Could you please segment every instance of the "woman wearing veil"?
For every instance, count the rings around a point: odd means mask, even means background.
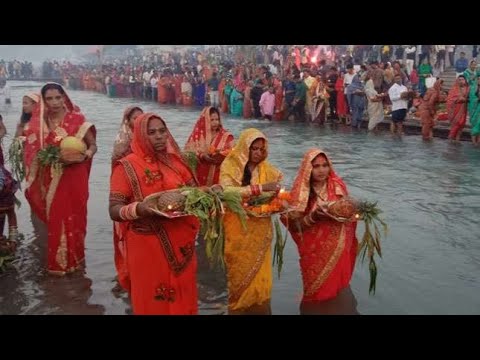
[[[83,268],[85,259],[84,253],[87,222],[87,204],[89,195],[88,186],[92,159],[97,150],[96,143],[96,131],[94,125],[86,121],[84,115],[80,113],[80,109],[74,105],[62,86],[56,83],[48,83],[42,87],[39,105],[33,110],[33,115],[25,132],[26,139],[25,146],[25,159],[27,186],[25,194],[33,212],[48,228],[48,270],[50,274],[63,275]],[[67,136],[72,136],[85,142],[87,150],[75,159],[65,160],[62,153],[61,160],[64,166],[55,168],[50,165],[42,166],[38,158],[39,152],[49,146],[59,146],[60,142]]]
[[[115,166],[119,164],[118,161],[132,152],[131,147],[131,143],[133,135],[133,128],[134,120],[144,112],[139,106],[131,106],[125,109],[121,125],[114,143],[112,155],[112,173]],[[124,234],[126,230],[126,223],[120,222],[114,222],[113,231],[114,254],[114,258],[117,275],[117,281],[124,290],[129,291],[130,286],[126,262],[126,248],[124,238]]]

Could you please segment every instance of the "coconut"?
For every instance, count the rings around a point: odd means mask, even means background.
[[[332,215],[336,217],[345,218],[350,218],[355,215],[357,210],[357,206],[356,202],[352,199],[348,198],[343,198],[345,199],[338,200],[329,204],[328,208],[328,212]]]
[[[87,149],[85,142],[73,136],[67,136],[61,141],[60,145],[60,149],[63,150],[75,150],[81,153],[85,153]]]

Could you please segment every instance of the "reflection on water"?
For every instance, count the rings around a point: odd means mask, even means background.
[[[480,314],[480,243],[478,239],[478,215],[480,211],[480,151],[467,142],[457,147],[440,138],[425,144],[418,135],[392,139],[389,133],[370,134],[341,127],[335,129],[314,125],[225,118],[225,124],[236,137],[247,127],[258,127],[270,139],[269,158],[273,164],[284,171],[286,187],[291,185],[305,150],[319,146],[331,155],[336,170],[345,180],[353,197],[378,201],[390,229],[389,235],[383,242],[383,258],[378,261],[377,291],[373,297],[368,294],[368,264],[358,263],[349,290],[333,303],[301,305],[302,285],[295,243],[287,241],[284,258],[284,269],[280,280],[275,275],[270,308],[272,314],[328,313],[395,314]],[[87,273],[60,279],[47,276],[44,271],[45,260],[40,258],[45,252],[46,238],[38,224],[32,222],[28,204],[20,192],[19,197],[23,204],[17,213],[20,231],[25,234],[25,240],[20,244],[15,269],[0,278],[0,314],[127,314],[131,312],[125,293],[111,292],[115,285],[111,225],[107,212],[110,168],[109,163],[112,145],[125,107],[134,104],[162,115],[179,144],[183,146],[201,110],[182,109],[126,99],[111,99],[96,93],[71,91],[70,95],[97,127],[99,151],[95,158],[90,179],[90,193],[86,247]],[[228,314],[225,273],[211,271],[199,250],[199,302],[201,314]],[[23,94],[40,88],[28,87],[16,88],[12,81],[12,107],[4,118],[8,133],[13,134],[19,116],[20,102]],[[4,142],[4,154],[10,142],[8,138]],[[357,235],[361,237],[363,228],[360,223]]]
[[[303,315],[359,315],[359,312],[357,310],[357,302],[353,293],[350,287],[348,287],[340,292],[336,298],[330,300],[319,302],[302,302],[300,305],[300,314]]]

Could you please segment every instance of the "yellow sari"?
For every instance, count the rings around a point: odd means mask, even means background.
[[[271,217],[261,218],[248,217],[245,230],[236,215],[228,212],[224,216],[225,240],[225,258],[227,274],[229,297],[229,310],[245,309],[257,304],[261,304],[270,299],[272,286],[271,244],[273,235]],[[243,131],[237,144],[223,162],[220,171],[220,184],[225,187],[232,187],[241,188],[242,195],[246,197],[250,195],[249,186],[242,187],[242,180],[249,157],[250,146],[255,140],[260,138],[264,139],[268,150],[268,141],[263,133],[256,129],[251,128]],[[262,184],[272,182],[281,182],[283,174],[264,159],[252,172],[251,184]]]

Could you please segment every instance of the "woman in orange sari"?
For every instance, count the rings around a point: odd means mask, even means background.
[[[467,114],[467,104],[469,93],[469,88],[464,75],[459,75],[454,85],[449,91],[447,99],[447,110],[450,123],[450,131],[448,137],[451,141],[455,141],[459,142],[462,134],[463,128],[465,127]]]
[[[229,296],[229,311],[243,311],[256,305],[266,305],[269,309],[269,301],[271,296],[272,282],[271,244],[273,236],[271,217],[248,217],[245,230],[236,214],[227,212],[224,218],[225,240],[225,257]],[[267,161],[268,151],[268,142],[264,134],[256,129],[250,128],[242,132],[238,142],[222,164],[220,172],[220,185],[227,188],[236,188],[245,200],[264,191],[280,191],[280,182],[283,177],[282,173]]]
[[[198,159],[198,164],[196,170],[196,175],[200,186],[211,186],[219,183],[220,166],[231,148],[233,147],[234,137],[228,130],[224,129],[221,121],[219,109],[213,107],[205,107],[196,123],[194,128],[185,146],[185,151],[194,151]]]
[[[289,213],[288,223],[283,215],[282,222],[289,226],[289,231],[298,248],[304,289],[302,304],[317,301],[323,301],[334,298],[338,295],[341,290],[348,287],[353,273],[356,257],[358,244],[355,233],[356,227],[356,222],[339,222],[326,215],[323,210],[327,202],[338,200],[348,195],[347,187],[340,177],[336,175],[331,162],[326,153],[319,149],[311,149],[305,155],[292,188],[291,194],[293,211]]]
[[[27,186],[25,194],[33,212],[41,221],[47,225],[48,233],[48,270],[50,274],[62,275],[84,268],[84,254],[87,220],[88,184],[93,155],[96,151],[96,131],[93,125],[85,121],[85,117],[72,102],[61,85],[54,83],[48,83],[41,88],[40,104],[34,110],[33,115],[24,133],[26,137],[25,148],[25,159]],[[37,156],[40,151],[50,145],[58,146],[62,139],[68,136],[73,136],[84,141],[87,147],[85,153],[78,156],[78,159],[67,161],[61,154],[62,167],[53,168],[49,165],[42,168]]]
[[[193,216],[179,217],[171,219],[157,216],[143,200],[147,195],[184,186],[196,186],[194,176],[182,159],[180,150],[161,117],[152,113],[145,113],[135,119],[131,147],[133,152],[119,161],[119,165],[114,168],[110,185],[110,201],[109,212],[112,220],[127,223],[124,237],[128,254],[127,265],[130,282],[130,293],[134,314],[197,314],[197,295],[196,270],[197,264],[194,243],[199,227],[199,221]]]
[[[112,174],[115,166],[119,164],[118,161],[132,152],[131,147],[131,142],[133,135],[133,128],[134,120],[144,112],[140,107],[134,106],[129,106],[124,112],[122,122],[115,141],[112,154]],[[118,282],[124,290],[129,291],[130,287],[126,261],[126,248],[123,235],[127,229],[125,222],[114,222],[113,227],[114,258]]]
[[[244,97],[243,112],[243,116],[245,119],[249,119],[252,117],[253,111],[253,107],[252,100],[250,94],[251,94],[251,90],[253,87],[253,80],[252,82],[251,80],[247,82],[247,86],[245,88]]]
[[[436,112],[436,105],[440,102],[441,88],[443,81],[440,79],[435,82],[434,86],[428,89],[425,94],[422,102],[419,108],[420,117],[422,125],[422,139],[425,141],[429,141],[433,139],[433,130],[435,123],[434,119]]]

